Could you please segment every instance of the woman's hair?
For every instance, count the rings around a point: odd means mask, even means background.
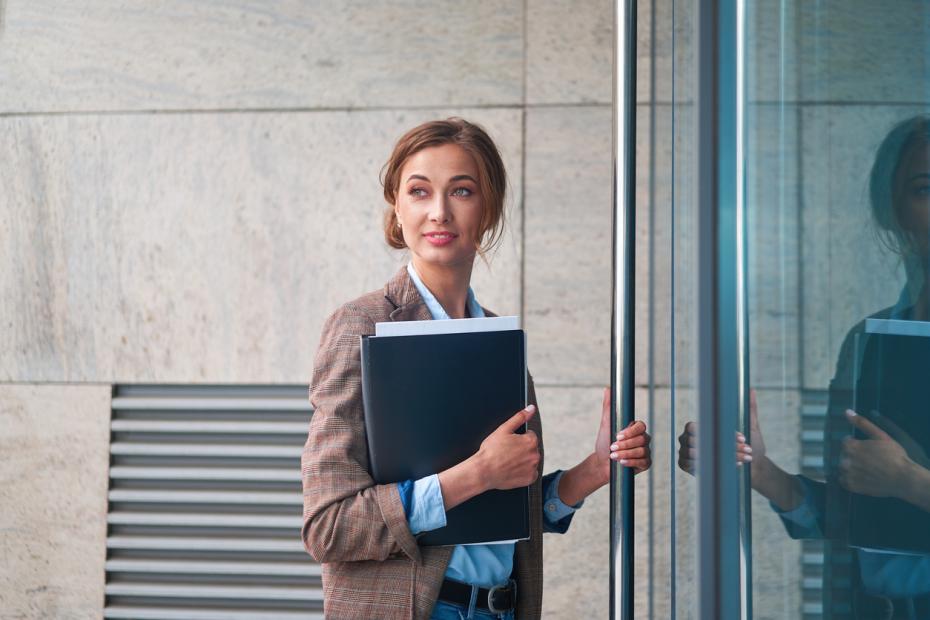
[[[881,243],[906,260],[916,252],[912,232],[905,229],[901,224],[899,187],[897,187],[897,173],[904,157],[913,146],[920,144],[930,144],[930,116],[918,115],[900,122],[888,133],[877,150],[870,176],[869,189],[872,216],[877,226]]]
[[[423,149],[448,144],[458,145],[473,156],[478,169],[478,180],[483,210],[479,228],[477,252],[483,256],[500,242],[504,221],[504,203],[507,182],[505,169],[497,147],[483,128],[460,118],[452,118],[427,122],[410,130],[399,139],[382,170],[381,177],[385,199],[389,205],[384,214],[384,232],[387,243],[394,248],[401,249],[406,247],[401,230],[398,226],[394,209],[403,166],[410,157]]]

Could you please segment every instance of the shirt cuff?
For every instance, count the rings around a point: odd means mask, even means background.
[[[434,530],[443,527],[447,524],[443,498],[437,473],[414,481],[410,509],[407,515],[407,519],[410,531],[415,535],[422,532]]]
[[[798,478],[804,490],[802,501],[798,506],[793,509],[785,511],[781,510],[774,503],[770,502],[770,506],[773,510],[783,521],[786,525],[791,524],[793,530],[798,532],[803,537],[815,537],[819,531],[819,527],[817,517],[813,503],[812,493],[802,477]]]
[[[560,521],[567,516],[572,514],[583,505],[584,500],[573,506],[566,505],[560,498],[558,492],[559,483],[565,471],[558,471],[549,481],[543,493],[543,512],[546,520],[553,525]]]

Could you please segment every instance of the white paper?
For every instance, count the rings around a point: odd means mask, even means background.
[[[471,543],[463,543],[459,546],[489,545],[493,545],[514,544],[521,541],[525,540],[529,540],[529,538],[523,538],[519,539],[494,541]]]
[[[881,319],[871,319],[866,319],[865,331],[868,333],[892,335],[930,337],[930,322],[920,321]]]
[[[483,332],[517,330],[521,329],[519,316],[505,316],[501,317],[469,318],[465,319],[447,319],[422,321],[376,322],[375,336],[401,336]]]

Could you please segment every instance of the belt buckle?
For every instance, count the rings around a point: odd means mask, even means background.
[[[493,613],[503,613],[511,611],[515,608],[516,598],[516,582],[512,578],[507,584],[502,586],[500,585],[494,586],[489,589],[487,602],[489,611]],[[510,591],[510,607],[498,607],[495,603],[495,596],[502,591]]]

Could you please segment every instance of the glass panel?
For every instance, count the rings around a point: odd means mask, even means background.
[[[672,98],[670,138],[671,156],[669,163],[672,173],[670,204],[670,263],[671,267],[670,306],[670,364],[669,435],[663,438],[671,456],[670,539],[672,562],[670,569],[672,618],[688,619],[697,617],[698,584],[697,573],[697,482],[693,474],[697,466],[696,460],[689,461],[687,474],[679,466],[679,436],[688,422],[697,423],[696,380],[696,324],[697,290],[696,285],[697,225],[697,211],[694,199],[695,135],[694,108],[696,61],[696,45],[693,34],[698,3],[674,0],[674,63],[672,73]]]
[[[746,3],[745,39],[746,119],[745,193],[748,222],[749,383],[758,405],[752,432],[752,614],[757,618],[930,618],[930,397],[930,347],[927,280],[930,201],[930,2],[804,1]],[[859,415],[850,420],[845,409],[855,409]],[[900,322],[868,322],[869,317]]]
[[[696,292],[694,278],[697,218],[692,193],[694,60],[693,32],[696,4],[688,0],[638,2],[640,61],[638,73],[637,160],[636,367],[636,418],[646,419],[652,436],[653,466],[647,474],[636,477],[635,507],[636,515],[635,537],[636,555],[635,618],[692,618],[696,616],[697,579],[695,567],[697,544],[695,523],[697,487],[695,478],[678,469],[678,437],[685,422],[696,419],[694,392],[696,344],[694,339]]]

